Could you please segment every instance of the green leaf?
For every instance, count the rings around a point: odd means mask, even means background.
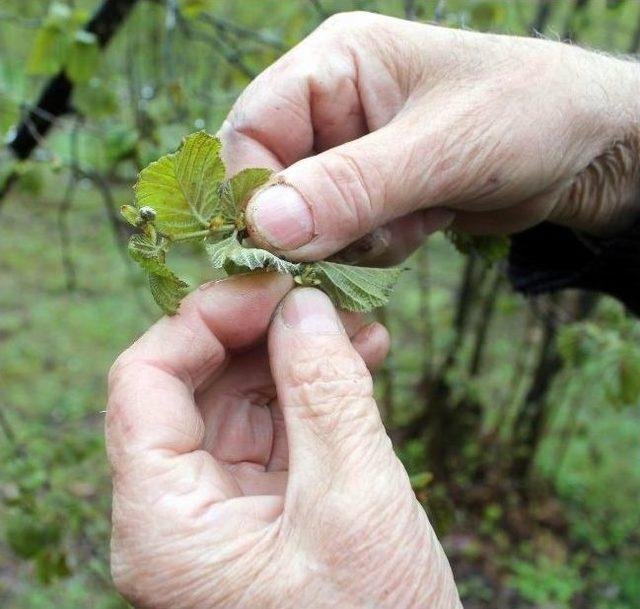
[[[431,472],[425,471],[410,476],[410,482],[412,487],[414,491],[419,491],[423,490],[432,482],[434,477]]]
[[[211,219],[219,207],[219,186],[224,177],[224,166],[220,155],[221,145],[218,139],[204,132],[198,132],[185,138],[178,151],[160,158],[142,171],[134,188],[138,206],[150,206],[157,212],[156,227],[163,233],[171,237],[185,234],[208,228]]]
[[[70,47],[68,59],[65,68],[66,73],[74,83],[86,83],[96,74],[100,60],[100,51],[96,35],[82,30],[79,30],[75,35],[72,43]]]
[[[140,221],[140,217],[139,212],[137,208],[133,206],[125,204],[121,206],[120,210],[121,214],[126,221],[131,225],[135,227]]]
[[[156,234],[155,229],[149,226],[143,226],[143,232],[134,234],[130,239],[128,250],[130,255],[146,271],[151,292],[156,302],[165,313],[172,315],[176,313],[181,300],[187,292],[188,284],[177,277],[165,264],[166,250],[169,244],[165,238]]]
[[[17,512],[7,519],[5,530],[6,540],[13,552],[22,559],[29,559],[35,557],[42,549],[58,543],[61,537],[61,527],[57,523],[42,523],[35,514],[29,514],[22,512]]]
[[[634,345],[624,345],[621,349],[619,366],[620,388],[620,402],[629,405],[637,404],[640,397],[640,350]]]
[[[509,236],[497,235],[472,235],[455,231],[445,231],[446,236],[460,253],[468,255],[474,253],[478,255],[488,264],[494,264],[505,258],[509,252],[511,242]]]
[[[294,274],[299,270],[300,265],[281,259],[267,250],[243,247],[234,232],[232,236],[216,243],[208,244],[206,248],[211,264],[214,268],[227,270],[233,268],[237,271],[243,270],[248,271],[264,268],[271,269],[284,274]]]
[[[197,18],[202,13],[213,9],[213,0],[179,0],[179,9],[183,16],[189,19]]]
[[[149,273],[148,277],[150,289],[155,301],[166,314],[171,315],[175,314],[183,297],[185,296],[188,290],[188,284],[181,280],[170,271],[169,274],[163,274]]]
[[[360,312],[366,312],[386,304],[400,276],[404,269],[398,267],[388,268],[372,268],[352,266],[329,262],[318,262],[306,266],[311,268],[312,280],[308,283],[313,285],[315,280],[320,288],[328,294],[335,305],[346,310]]]
[[[96,119],[106,117],[116,113],[118,109],[118,102],[113,90],[109,88],[98,78],[92,78],[88,83],[79,85],[74,87],[73,96],[73,104],[82,115]]]
[[[105,157],[110,164],[114,164],[125,159],[135,158],[137,144],[139,137],[137,131],[123,125],[119,125],[108,131],[105,138]]]
[[[69,43],[68,34],[64,31],[57,27],[47,25],[43,25],[37,32],[31,53],[27,62],[26,72],[31,75],[49,76],[57,73],[63,66],[67,58]]]
[[[34,195],[39,195],[42,191],[44,187],[44,179],[42,165],[29,160],[19,162],[16,166],[17,180],[16,187],[22,192]]]
[[[499,5],[497,1],[480,1],[471,8],[471,22],[474,28],[483,31],[488,31],[503,23],[506,17],[506,12],[503,6]]]
[[[240,210],[242,210],[253,192],[268,182],[273,172],[269,169],[259,168],[249,168],[241,171],[234,176],[229,180],[225,180],[222,186],[220,199],[221,209],[220,211],[224,218],[234,220]]]
[[[20,115],[20,107],[17,101],[12,98],[9,92],[0,88],[0,140],[7,130],[18,122]]]
[[[37,75],[53,75],[61,69],[67,60],[70,38],[69,28],[73,22],[73,12],[70,7],[62,3],[54,2],[50,5],[48,13],[42,25],[37,32],[29,58],[27,62],[26,70],[28,74]]]
[[[73,21],[74,17],[74,13],[68,5],[62,2],[52,2],[49,7],[47,16],[43,24],[52,27],[57,27],[61,29],[67,28]]]
[[[166,267],[165,262],[166,246],[161,239],[153,241],[148,234],[142,233],[134,234],[130,239],[128,249],[130,256],[137,262],[147,271],[162,276],[168,276],[172,275],[171,271]]]
[[[59,550],[50,549],[39,554],[35,560],[35,569],[38,580],[42,584],[47,585],[58,579],[69,577],[72,573],[68,564],[67,557],[65,553]]]

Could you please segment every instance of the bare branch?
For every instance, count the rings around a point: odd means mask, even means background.
[[[71,111],[70,101],[73,88],[73,84],[62,70],[48,82],[41,94],[34,108],[29,109],[22,122],[17,128],[15,136],[8,146],[17,158],[23,160],[29,157],[39,143],[47,134],[57,119]],[[86,25],[84,29],[97,37],[98,44],[102,47],[106,46],[138,0],[105,0]]]

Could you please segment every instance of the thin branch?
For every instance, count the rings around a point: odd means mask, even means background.
[[[77,184],[79,160],[78,139],[80,125],[80,121],[77,120],[70,134],[70,167],[68,183],[62,198],[58,206],[57,222],[60,238],[62,263],[66,280],[66,288],[69,293],[76,289],[77,281],[77,275],[71,249],[71,233],[68,220],[68,215],[71,209]]]
[[[332,14],[323,8],[320,0],[309,0],[309,1],[317,13],[319,17],[323,20],[328,18]]]
[[[116,210],[116,203],[108,183],[103,176],[96,172],[86,171],[78,168],[78,174],[83,177],[91,181],[101,193],[104,207],[111,226],[117,250],[122,259],[132,285],[138,282],[138,276],[134,271],[131,258],[127,255],[127,251],[125,246],[131,233],[130,226],[121,219]],[[139,290],[134,291],[137,303],[142,313],[150,319],[152,319],[154,315],[147,305],[147,302],[142,298]]]
[[[498,268],[493,270],[494,274],[487,287],[477,320],[476,334],[470,363],[469,372],[471,377],[477,376],[480,371],[487,343],[487,335],[495,312],[495,308],[501,285],[504,276],[502,271]]]
[[[404,0],[404,11],[405,19],[411,20],[415,20],[417,18],[416,9],[416,4],[415,0]]]
[[[535,36],[543,36],[553,9],[553,4],[552,0],[539,0],[535,17],[529,28],[532,35]]]
[[[431,299],[431,277],[429,259],[428,245],[426,242],[420,250],[419,254],[417,271],[420,294],[420,317],[422,321],[422,341],[424,345],[423,354],[423,359],[421,368],[425,373],[432,369],[434,352],[434,325],[432,320]]]
[[[37,19],[30,19],[22,18],[12,14],[4,12],[0,12],[0,20],[3,24],[10,23],[17,26],[29,29],[36,29],[40,27],[41,21]]]
[[[44,88],[35,106],[37,111],[31,109],[18,127],[13,140],[9,143],[9,147],[17,158],[23,160],[29,157],[39,143],[47,134],[57,119],[71,111],[70,101],[73,88],[73,84],[63,70],[51,79]],[[96,35],[98,43],[102,49],[106,46],[138,0],[104,0],[104,2],[85,26],[85,30]]]
[[[65,277],[66,289],[69,292],[75,291],[77,284],[77,275],[71,249],[71,233],[68,220],[68,216],[73,202],[73,198],[77,184],[77,177],[72,167],[69,176],[68,183],[62,198],[59,203],[57,217],[57,225],[60,238],[61,252],[61,258]]]
[[[4,407],[0,406],[0,426],[9,443],[16,449],[18,445],[18,442],[16,433],[13,428],[4,411]]]
[[[283,52],[288,50],[288,46],[280,39],[274,36],[255,31],[219,17],[206,13],[199,16],[199,21],[206,23],[218,30],[234,34],[239,37],[252,40],[266,46],[272,47]]]
[[[220,29],[217,37],[193,30],[185,19],[178,13],[178,23],[184,34],[192,40],[197,40],[208,43],[213,51],[220,55],[229,65],[236,69],[248,78],[253,79],[258,74],[243,62],[241,51],[230,39],[227,33]]]
[[[590,0],[575,0],[573,9],[569,14],[566,21],[562,38],[567,41],[576,42],[578,37],[578,33],[576,29],[576,19],[587,10]]]
[[[435,23],[440,23],[444,20],[446,8],[446,0],[438,0],[436,7],[435,6],[434,19]]]
[[[640,9],[638,14],[636,27],[633,34],[632,39],[629,46],[628,52],[632,54],[637,54],[640,50]]]

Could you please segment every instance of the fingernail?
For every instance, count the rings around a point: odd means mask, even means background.
[[[343,331],[341,323],[335,309],[326,295],[317,289],[309,288],[298,288],[289,293],[285,300],[281,314],[285,325],[300,332],[312,334],[337,334]]]
[[[257,233],[258,237],[280,250],[291,250],[303,246],[312,239],[314,232],[314,223],[310,208],[306,202],[293,186],[279,184],[267,188],[259,193],[250,201],[246,211],[248,223],[251,229]]]
[[[455,214],[453,211],[443,208],[432,208],[424,211],[422,217],[422,232],[425,237],[437,231],[446,229],[455,220]]]

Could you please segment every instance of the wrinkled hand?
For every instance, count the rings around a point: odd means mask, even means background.
[[[292,290],[269,323],[277,304],[291,288],[290,278],[267,272],[257,276],[238,276],[205,287],[185,299],[177,316],[162,319],[118,359],[111,372],[106,432],[114,483],[112,569],[116,586],[136,607],[159,609],[415,608],[446,609],[460,606],[449,566],[386,435],[374,401],[369,368],[379,364],[387,351],[388,337],[382,325],[366,325],[354,314],[339,318],[326,296],[313,288]]]
[[[638,146],[640,71],[638,64],[596,54],[558,42],[447,29],[364,13],[335,15],[258,77],[239,99],[221,130],[229,162],[236,170],[246,166],[268,166],[278,171],[278,184],[256,195],[246,210],[251,234],[259,244],[296,260],[321,259],[372,232],[350,252],[380,263],[395,261],[414,249],[427,234],[452,223],[455,229],[476,233],[515,233],[546,219],[597,234],[613,232],[628,225],[640,209]]]

